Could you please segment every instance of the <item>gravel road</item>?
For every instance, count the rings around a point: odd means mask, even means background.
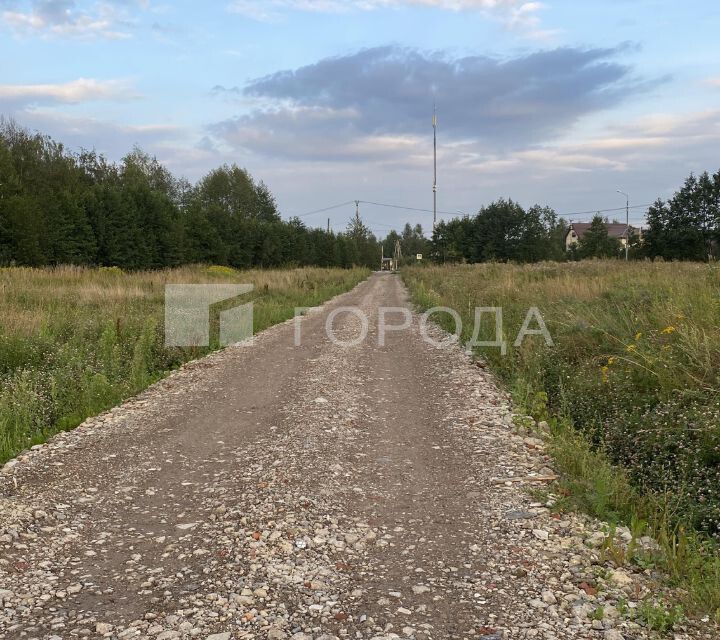
[[[389,332],[381,346],[377,328],[379,306],[408,307],[407,292],[397,276],[377,273],[355,289],[310,312],[302,321],[302,345],[294,346],[296,325],[291,321],[262,332],[251,345],[234,346],[188,365],[127,403],[10,461],[0,476],[0,638],[191,638],[229,639],[448,638],[628,639],[653,637],[636,616],[641,599],[657,593],[649,575],[606,564],[599,549],[604,539],[601,524],[583,516],[551,514],[552,494],[541,499],[528,489],[546,486],[536,478],[553,474],[541,438],[514,429],[508,399],[488,374],[456,347],[439,348],[422,339],[417,314],[407,330]],[[327,313],[344,305],[355,305],[369,316],[368,338],[361,344],[346,346],[329,341],[324,329]],[[358,316],[344,312],[335,319],[336,337],[351,341],[363,327]],[[680,627],[675,638],[712,638],[712,631]],[[389,323],[401,323],[400,312],[388,316]]]

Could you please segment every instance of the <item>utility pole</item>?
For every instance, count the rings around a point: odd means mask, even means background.
[[[434,170],[433,181],[433,233],[436,225],[437,203],[437,129],[437,123],[436,108],[434,103],[433,110],[433,117],[432,121],[433,129],[433,166]]]
[[[615,190],[620,194],[626,196],[626,219],[625,242],[625,260],[628,261],[629,247],[629,240],[630,238],[629,233],[629,195],[621,190]]]
[[[401,246],[399,238],[395,243],[394,252],[394,269],[395,271],[399,270],[399,264],[402,257],[402,251]]]
[[[330,231],[330,218],[328,218],[327,221],[327,232],[329,235]]]
[[[359,201],[357,200],[355,200],[356,208],[356,222],[360,223],[359,222],[360,219],[359,214]]]

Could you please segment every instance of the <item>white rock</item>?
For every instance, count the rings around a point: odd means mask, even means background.
[[[602,532],[595,532],[585,540],[585,544],[589,547],[594,548],[598,548],[604,545],[606,540],[606,535]]]
[[[625,586],[633,584],[633,580],[631,576],[621,570],[613,570],[610,576],[610,580],[614,583],[619,586]]]

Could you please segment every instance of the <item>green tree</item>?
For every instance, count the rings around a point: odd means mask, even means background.
[[[581,258],[599,258],[618,257],[621,247],[620,241],[616,238],[610,237],[608,232],[607,221],[603,219],[600,215],[596,215],[591,221],[591,225],[584,234],[581,239],[579,245],[578,253]]]

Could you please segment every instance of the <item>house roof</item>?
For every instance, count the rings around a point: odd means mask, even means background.
[[[626,225],[621,223],[607,223],[608,235],[615,238],[621,238],[625,237],[626,229],[629,229],[631,234],[637,231],[633,226],[626,227]],[[568,229],[568,233],[572,230],[574,230],[578,238],[582,238],[586,231],[592,226],[591,223],[571,223]]]

